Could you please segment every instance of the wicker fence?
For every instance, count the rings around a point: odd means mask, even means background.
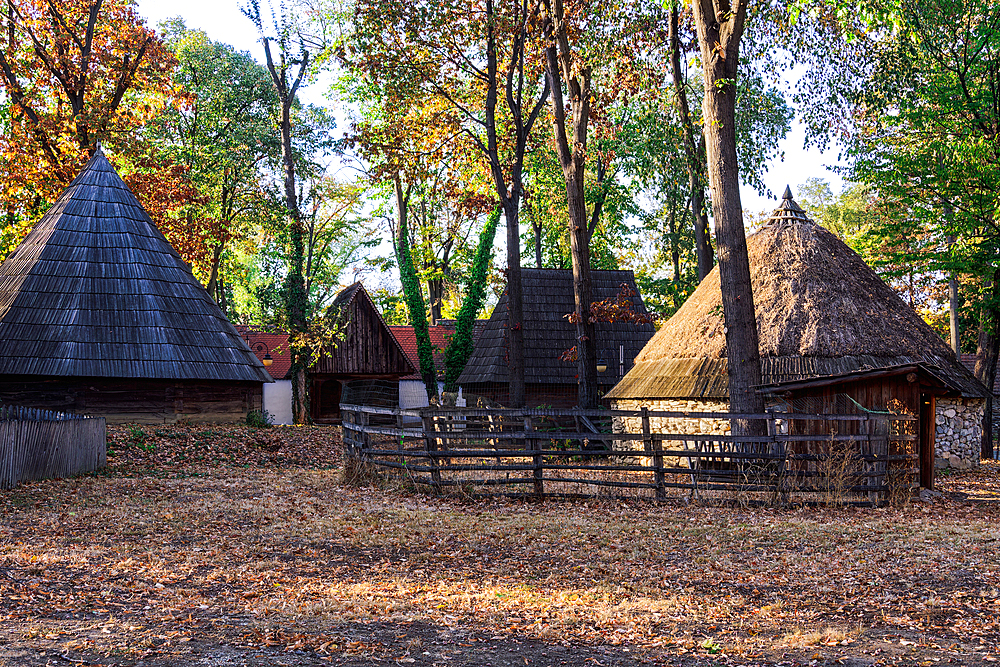
[[[14,406],[0,405],[0,488],[9,489],[22,481],[58,477],[66,477],[100,468],[106,465],[106,423],[104,418],[91,418],[73,414]]]
[[[841,415],[698,413],[681,413],[657,411],[427,408],[404,410],[342,404],[345,453],[350,463],[391,471],[410,483],[437,491],[476,495],[551,497],[601,496],[732,500],[749,503],[815,503],[880,504],[908,496],[917,485],[916,418],[908,415],[864,414]],[[704,426],[736,420],[763,420],[767,427],[765,437],[735,437]],[[622,424],[640,424],[639,433],[622,430]],[[668,419],[676,432],[659,432]]]

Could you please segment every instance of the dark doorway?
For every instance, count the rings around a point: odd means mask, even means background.
[[[918,429],[919,448],[920,486],[932,490],[934,481],[936,416],[935,397],[931,394],[921,394],[920,399],[919,430]]]
[[[338,379],[314,380],[313,391],[313,421],[322,423],[339,422],[340,418],[339,405],[341,401],[342,385]]]

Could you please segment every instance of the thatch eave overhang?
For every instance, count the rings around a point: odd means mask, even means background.
[[[846,373],[774,383],[755,387],[759,393],[767,395],[780,395],[784,393],[839,385],[851,382],[905,376],[909,382],[920,382],[922,387],[935,395],[955,397],[961,396],[963,390],[941,373],[939,368],[923,363],[916,363],[873,369],[864,369]]]

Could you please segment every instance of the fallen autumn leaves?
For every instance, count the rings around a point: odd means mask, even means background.
[[[497,501],[474,504],[385,489],[344,486],[339,479],[339,431],[322,427],[267,429],[187,427],[113,429],[111,465],[98,476],[28,484],[0,495],[0,664],[94,663],[135,665],[310,664],[683,664],[990,664],[998,659],[1000,600],[998,502],[955,500],[967,496],[987,498],[1000,486],[1000,467],[992,463],[977,472],[943,480],[944,496],[898,509],[768,510],[616,502],[523,504]]]

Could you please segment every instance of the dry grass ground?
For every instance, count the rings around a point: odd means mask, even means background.
[[[943,495],[895,509],[741,509],[633,502],[559,503],[468,502],[434,498],[397,489],[342,484],[337,429],[319,427],[260,430],[230,427],[146,428],[143,432],[116,429],[110,468],[96,476],[32,483],[0,494],[0,665],[236,665],[408,664],[423,665],[621,665],[992,664],[1000,659],[1000,465],[942,479]]]

